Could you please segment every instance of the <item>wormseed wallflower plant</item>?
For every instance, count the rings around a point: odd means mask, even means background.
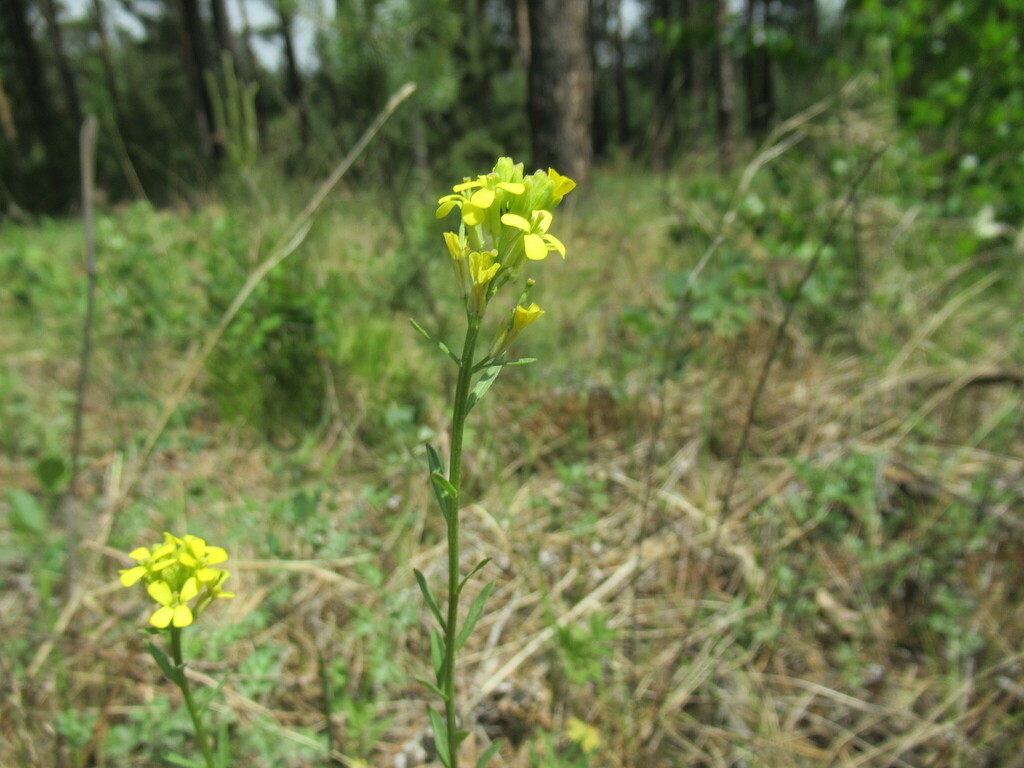
[[[489,348],[478,344],[487,309],[504,285],[517,281],[526,264],[546,259],[552,251],[565,258],[567,248],[551,231],[554,209],[575,186],[575,182],[551,169],[524,176],[523,165],[500,157],[490,173],[464,179],[438,200],[436,215],[439,220],[459,211],[458,229],[443,234],[467,322],[460,355],[413,321],[411,325],[454,362],[459,369],[454,396],[448,469],[445,475],[440,457],[431,445],[426,446],[430,477],[447,530],[447,605],[436,600],[422,571],[413,570],[425,602],[436,622],[430,636],[430,658],[435,681],[419,680],[443,701],[444,713],[427,708],[439,757],[444,768],[460,768],[459,746],[469,733],[459,727],[456,698],[456,658],[481,615],[494,583],[488,583],[477,593],[463,619],[459,610],[460,596],[472,577],[487,565],[489,558],[482,560],[463,576],[460,567],[460,523],[463,444],[467,414],[484,395],[505,366],[533,363],[533,358],[506,360],[506,352],[522,331],[545,313],[529,296],[535,281],[527,277],[518,298],[501,309]],[[491,743],[475,763],[478,768],[483,768],[500,747],[500,740]]]
[[[216,566],[228,559],[227,551],[220,547],[208,545],[204,539],[188,534],[180,538],[165,532],[163,542],[158,542],[149,547],[139,547],[128,554],[137,563],[135,567],[119,570],[122,586],[129,587],[141,582],[157,607],[150,616],[149,623],[160,630],[171,626],[178,628],[189,626],[215,599],[235,597],[233,593],[224,590],[223,586],[231,572]]]

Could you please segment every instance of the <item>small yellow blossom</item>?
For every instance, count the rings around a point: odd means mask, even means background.
[[[566,732],[566,737],[571,741],[578,744],[584,754],[589,754],[599,748],[601,744],[601,736],[599,730],[594,726],[587,723],[575,717],[571,717],[568,722],[568,726]]]
[[[165,532],[163,543],[153,545],[153,549],[140,546],[128,555],[139,563],[134,567],[120,571],[120,581],[127,588],[142,580],[147,592],[158,605],[148,621],[152,626],[162,629],[172,626],[178,628],[189,626],[214,599],[234,597],[233,593],[224,591],[223,586],[230,574],[227,570],[215,567],[229,558],[224,548],[210,545],[202,538],[190,535],[180,538]]]

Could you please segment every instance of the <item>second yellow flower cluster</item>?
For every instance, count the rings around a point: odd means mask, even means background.
[[[120,582],[127,588],[142,580],[148,593],[158,606],[149,619],[151,625],[162,629],[172,625],[178,628],[190,625],[214,599],[234,597],[234,593],[223,591],[223,585],[231,573],[225,569],[213,567],[229,559],[224,548],[208,545],[203,539],[187,534],[181,538],[165,532],[163,542],[154,544],[152,548],[140,547],[128,554],[137,562],[136,566],[120,571]]]

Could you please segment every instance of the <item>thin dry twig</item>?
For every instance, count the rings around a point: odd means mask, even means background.
[[[728,475],[721,501],[721,515],[723,520],[727,520],[731,513],[732,500],[741,462],[748,445],[755,415],[762,396],[772,366],[806,284],[818,266],[825,248],[832,240],[839,223],[852,203],[858,190],[886,148],[882,147],[874,152],[853,182],[842,204],[832,218],[825,233],[798,282],[788,303],[783,317],[777,327],[773,342],[767,354],[747,409],[742,436],[731,461]]]

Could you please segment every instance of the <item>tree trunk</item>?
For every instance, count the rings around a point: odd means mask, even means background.
[[[237,67],[237,59],[231,34],[228,15],[226,9],[225,0],[210,0],[210,8],[218,51],[222,56],[225,51],[230,55],[236,71],[239,71]]]
[[[515,4],[516,39],[516,50],[517,64],[524,73],[529,67],[531,43],[530,37],[528,0],[514,0]]]
[[[58,70],[68,113],[77,127],[82,124],[82,115],[78,93],[73,73],[64,48],[62,32],[54,5],[54,0],[40,0],[41,5],[53,51],[54,60]]]
[[[690,46],[683,52],[689,74],[689,100],[691,116],[688,129],[696,134],[702,134],[707,128],[710,94],[715,89],[712,80],[714,69],[708,49],[715,50],[714,46],[708,45],[711,38],[710,31],[714,29],[714,9],[707,0],[688,0],[685,14],[686,24],[692,33]]]
[[[735,105],[736,101],[734,67],[728,29],[728,7],[727,0],[715,0],[716,40],[715,52],[716,64],[717,114],[717,126],[720,164],[726,171],[734,165],[736,148],[736,120]]]
[[[184,64],[192,89],[195,102],[196,117],[203,149],[205,154],[218,158],[223,154],[223,146],[215,139],[215,126],[212,100],[206,80],[205,73],[209,65],[208,49],[197,0],[174,0],[179,29],[179,36]]]
[[[751,135],[759,139],[766,136],[774,116],[775,108],[770,56],[767,51],[766,38],[769,8],[768,3],[763,0],[747,0],[745,20],[746,26],[745,34],[747,41],[746,50],[743,61],[748,111],[748,128]]]
[[[24,0],[2,0],[0,6],[3,10],[2,22],[13,48],[16,65],[22,87],[19,94],[27,105],[30,117],[31,131],[30,135],[43,139],[51,133],[54,126],[52,103],[39,55],[27,18],[27,9]]]
[[[287,97],[292,107],[296,112],[299,125],[300,137],[303,147],[307,144],[309,136],[309,127],[303,101],[303,87],[293,40],[294,12],[292,5],[292,0],[278,0],[277,7],[279,22],[279,31],[284,43],[287,91]]]
[[[533,161],[539,166],[551,166],[584,185],[589,181],[593,154],[591,130],[592,106],[592,73],[587,44],[587,0],[529,0],[531,48],[528,103],[533,147]]]
[[[669,40],[671,24],[668,0],[654,0],[651,4],[650,27],[655,28],[657,24],[663,30],[661,34],[655,36],[654,45],[655,50],[651,74],[653,108],[649,136],[651,159],[656,168],[665,168],[671,137],[674,113],[672,96],[673,82],[673,71]]]
[[[18,139],[18,133],[11,113],[9,104],[3,84],[2,73],[0,71],[0,121],[5,139],[13,145]]]
[[[617,137],[620,145],[627,145],[632,139],[629,117],[629,103],[627,83],[626,60],[624,38],[624,22],[622,6],[622,0],[613,0],[610,12],[614,17],[613,47],[614,55],[614,82],[616,97],[616,123]]]

